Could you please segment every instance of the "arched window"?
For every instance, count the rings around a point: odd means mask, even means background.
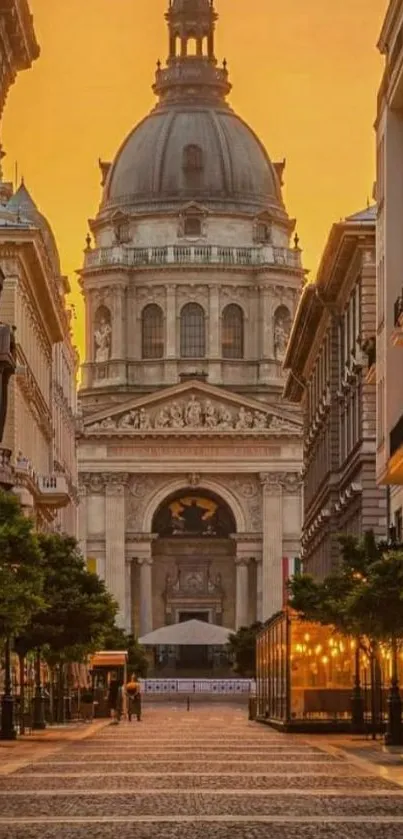
[[[145,307],[142,314],[142,359],[161,359],[164,355],[164,334],[163,313],[159,306],[155,304],[150,304]]]
[[[183,168],[185,172],[201,171],[204,167],[203,156],[203,151],[201,147],[194,144],[190,144],[185,146],[183,150]]]
[[[196,37],[192,35],[192,36],[188,37],[186,47],[186,55],[189,57],[195,57],[197,54],[197,41]]]
[[[222,317],[222,357],[228,359],[239,359],[244,357],[244,316],[241,307],[235,304],[230,304],[224,309]]]
[[[184,235],[191,237],[200,237],[202,233],[202,222],[199,216],[190,215],[185,217],[184,222]]]
[[[204,358],[206,349],[205,324],[205,314],[203,308],[199,305],[195,303],[189,303],[183,307],[181,312],[180,327],[180,346],[182,358]]]

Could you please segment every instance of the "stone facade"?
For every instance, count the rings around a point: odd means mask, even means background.
[[[403,339],[402,317],[403,307],[402,284],[403,248],[398,219],[403,211],[403,199],[400,188],[401,171],[403,164],[402,149],[403,129],[403,80],[402,61],[403,7],[402,0],[393,0],[389,5],[380,37],[378,47],[385,59],[385,68],[379,92],[376,126],[377,152],[377,170],[376,193],[378,208],[377,231],[377,318],[376,365],[374,369],[377,385],[377,478],[379,483],[388,487],[389,497],[389,524],[396,527],[398,539],[402,541],[403,479],[403,414],[402,410],[403,390],[402,377],[396,373],[401,368]]]
[[[360,535],[371,528],[378,537],[384,537],[386,530],[386,491],[376,485],[375,461],[376,457],[376,391],[372,373],[372,362],[376,323],[375,234],[376,208],[370,208],[333,226],[321,262],[316,282],[305,288],[295,320],[285,363],[289,372],[284,395],[302,406],[304,414],[304,519],[302,540],[304,568],[320,578],[328,573],[339,555],[338,533]]]
[[[69,286],[67,279],[61,276],[58,253],[49,225],[37,209],[25,186],[21,186],[14,195],[8,194],[8,200],[0,209],[0,268],[4,276],[4,288],[2,298],[2,320],[15,328],[17,363],[16,375],[11,379],[4,444],[12,453],[16,487],[24,506],[34,514],[39,526],[59,528],[73,535],[77,533],[77,464],[75,439],[76,427],[76,397],[77,353],[73,345],[70,318],[65,301]]]
[[[18,72],[30,68],[35,60],[39,57],[39,47],[37,43],[33,25],[33,21],[27,0],[7,0],[0,12],[0,118],[2,116],[7,96],[10,88],[15,81]]]
[[[214,5],[203,0],[192,13],[208,31],[209,53],[188,57],[186,44],[193,30],[188,6],[171,5],[167,16],[170,37],[167,69],[158,68],[155,89],[160,101],[152,113],[132,132],[113,164],[101,163],[104,191],[99,215],[91,222],[81,279],[86,308],[86,353],[80,394],[81,428],[79,443],[80,494],[80,533],[83,549],[120,603],[120,623],[140,635],[193,613],[231,628],[268,617],[283,604],[283,558],[299,554],[301,514],[302,423],[297,409],[280,401],[284,381],[282,364],[303,277],[298,241],[290,242],[295,223],[287,216],[280,189],[284,164],[272,164],[255,135],[234,113],[225,99],[230,89],[227,68],[219,69],[214,54]],[[183,45],[180,57],[176,52],[176,27],[180,28]]]

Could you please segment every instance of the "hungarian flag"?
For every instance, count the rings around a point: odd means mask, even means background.
[[[282,567],[283,569],[283,606],[287,605],[289,597],[288,596],[288,583],[291,578],[301,573],[302,568],[301,565],[301,559],[298,557],[291,558],[287,557],[283,557]]]

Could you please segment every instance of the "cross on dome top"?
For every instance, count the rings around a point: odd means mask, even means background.
[[[211,102],[225,104],[225,98],[231,89],[226,62],[221,69],[217,67],[214,45],[215,27],[218,17],[214,5],[214,0],[169,0],[169,7],[165,16],[168,24],[169,36],[169,51],[166,68],[162,68],[158,62],[154,92],[159,96],[161,105],[190,98]]]

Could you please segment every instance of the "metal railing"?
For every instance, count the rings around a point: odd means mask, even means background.
[[[248,679],[223,679],[225,680],[209,679],[148,679],[141,680],[142,692],[146,695],[160,695],[173,694],[180,695],[199,694],[228,696],[235,695],[249,695],[252,687],[252,681]]]

